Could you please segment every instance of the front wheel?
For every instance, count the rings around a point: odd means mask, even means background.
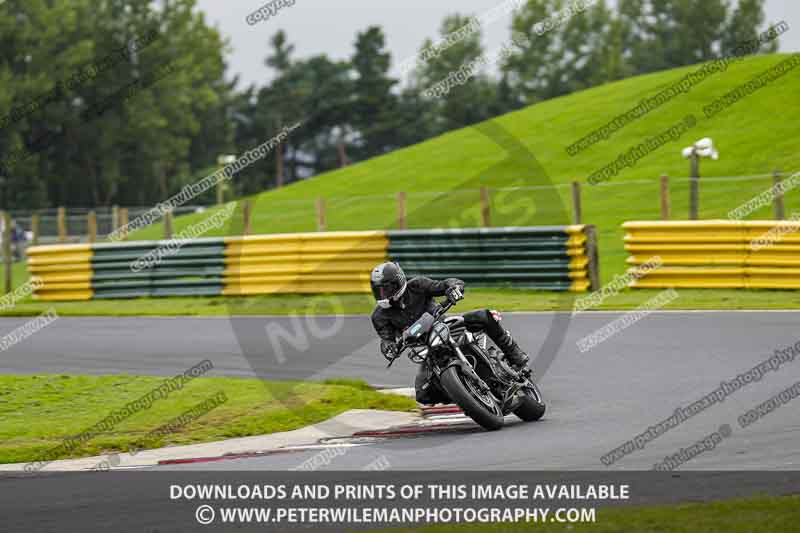
[[[528,422],[539,420],[545,414],[546,408],[543,398],[537,386],[531,382],[518,393],[523,396],[522,401],[518,407],[512,412],[522,420]]]
[[[490,431],[498,430],[502,428],[504,421],[502,410],[494,397],[490,392],[481,392],[479,386],[472,379],[465,376],[457,366],[451,366],[444,371],[439,378],[442,386],[454,402],[471,418],[483,428]]]

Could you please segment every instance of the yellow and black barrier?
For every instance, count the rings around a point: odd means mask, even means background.
[[[623,223],[625,248],[629,255],[627,263],[634,266],[628,271],[634,278],[630,286],[636,288],[739,288],[794,289],[800,288],[800,223],[793,221],[746,221],[710,220],[706,221],[635,221]],[[649,268],[639,268],[647,263]]]
[[[374,264],[395,259],[412,275],[427,275],[433,277],[460,277],[473,286],[505,286],[546,290],[584,291],[598,288],[596,239],[593,226],[558,226],[554,227],[305,233],[195,239],[188,241],[143,241],[95,244],[35,246],[28,249],[30,274],[43,282],[34,297],[44,300],[78,300],[143,297],[242,295],[286,293],[360,293],[369,291],[369,276]]]

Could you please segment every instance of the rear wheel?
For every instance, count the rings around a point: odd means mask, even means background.
[[[477,383],[463,374],[458,366],[451,366],[440,375],[440,383],[450,397],[468,416],[485,429],[492,431],[502,428],[504,421],[502,410],[494,396],[489,392],[482,392]]]
[[[546,409],[543,398],[537,386],[531,382],[519,392],[523,397],[521,404],[512,412],[522,420],[527,422],[536,421],[542,418],[545,413]]]

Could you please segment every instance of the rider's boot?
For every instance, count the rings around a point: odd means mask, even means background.
[[[503,353],[506,359],[513,368],[518,372],[528,368],[529,358],[527,354],[523,351],[513,338],[508,330],[506,330],[503,335],[496,343],[498,347]]]
[[[432,380],[432,375],[424,365],[420,365],[415,380],[415,389],[416,401],[421,404],[425,405],[446,404],[451,402],[436,384]]]

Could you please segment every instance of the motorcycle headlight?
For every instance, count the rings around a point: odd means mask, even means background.
[[[430,346],[434,347],[442,344],[448,342],[450,334],[449,329],[444,323],[438,322],[433,328],[430,334],[430,338],[429,340]]]

